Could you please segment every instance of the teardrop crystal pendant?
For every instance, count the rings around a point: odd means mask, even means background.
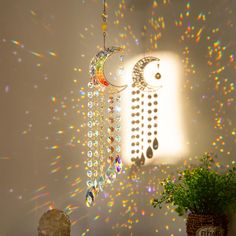
[[[147,159],[148,158],[152,158],[153,156],[153,152],[151,147],[149,146],[146,152]]]
[[[143,165],[145,164],[145,157],[143,153],[142,153],[140,161],[140,164]]]
[[[155,138],[153,142],[153,149],[156,150],[158,149],[159,145],[157,138]]]

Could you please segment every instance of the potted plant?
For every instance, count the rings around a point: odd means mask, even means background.
[[[230,169],[222,168],[215,169],[215,158],[217,157],[209,154],[204,154],[200,160],[200,165],[194,167],[190,167],[178,172],[177,177],[168,177],[162,182],[164,189],[159,199],[153,199],[152,206],[161,208],[163,203],[172,203],[175,207],[176,212],[181,216],[186,214],[187,218],[187,236],[227,236],[227,228],[228,222],[227,215],[231,209],[235,209],[236,205],[236,166]]]

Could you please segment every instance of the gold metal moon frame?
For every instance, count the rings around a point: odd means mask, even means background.
[[[92,60],[90,64],[90,75],[92,80],[95,84],[99,84],[102,87],[108,87],[108,93],[118,93],[122,91],[127,88],[127,85],[122,85],[120,86],[112,84],[111,82],[107,80],[104,71],[104,65],[108,58],[115,53],[122,51],[122,48],[118,47],[112,47],[110,48],[106,48],[106,49],[99,52]]]
[[[157,90],[162,87],[160,86],[156,86],[150,85],[145,81],[144,76],[144,70],[146,66],[150,63],[155,61],[159,62],[160,61],[160,59],[155,57],[149,56],[141,59],[136,63],[133,69],[132,76],[133,82],[132,86],[135,87],[139,88],[140,90],[149,92]],[[158,73],[155,75],[156,79],[160,79],[160,73]],[[158,67],[159,65],[159,63],[158,62]]]

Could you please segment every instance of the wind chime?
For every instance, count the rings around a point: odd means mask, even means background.
[[[106,79],[104,72],[104,64],[109,57],[115,53],[121,52],[123,48],[117,47],[106,48],[107,24],[107,11],[106,13],[107,5],[105,0],[104,0],[102,17],[103,21],[101,26],[103,34],[103,48],[92,60],[90,64],[90,73],[91,79],[88,84],[88,132],[87,136],[88,140],[87,145],[88,145],[87,160],[87,178],[88,176],[87,184],[88,188],[86,194],[86,205],[89,207],[94,205],[98,193],[103,191],[105,185],[113,183],[115,180],[117,175],[121,173],[122,169],[122,163],[120,155],[121,149],[121,134],[120,136],[121,127],[120,123],[121,117],[120,113],[121,111],[121,98],[119,94],[123,90],[128,86],[118,86],[113,84]]]
[[[133,69],[132,76],[133,82],[132,86],[131,107],[132,112],[131,113],[131,161],[133,162],[133,166],[140,167],[145,164],[146,158],[150,159],[154,157],[154,152],[157,150],[159,145],[157,135],[157,123],[158,115],[157,117],[158,107],[157,109],[158,104],[157,100],[158,96],[157,92],[160,86],[152,86],[147,83],[144,78],[144,70],[147,65],[152,62],[157,62],[157,68],[159,71],[159,65],[160,59],[155,57],[149,56],[141,59],[136,63]],[[155,75],[155,79],[159,80],[161,78],[161,74],[158,71]],[[148,139],[144,139],[145,136]]]

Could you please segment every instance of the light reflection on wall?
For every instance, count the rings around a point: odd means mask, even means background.
[[[145,79],[149,84],[162,87],[158,91],[158,134],[159,146],[158,150],[154,152],[154,157],[151,159],[146,159],[146,164],[170,164],[176,162],[188,153],[184,123],[184,116],[181,104],[183,103],[182,96],[182,73],[181,64],[178,57],[174,54],[166,52],[158,52],[154,53],[149,53],[148,55],[160,58],[160,66],[157,70],[157,63],[153,62],[147,65],[144,71],[144,75]],[[131,164],[130,157],[131,143],[131,85],[124,93],[123,92],[122,113],[122,134],[123,138],[122,149],[122,155],[123,161],[127,164]],[[130,86],[132,82],[132,69],[134,65],[140,58],[144,57],[144,55],[140,55],[128,61],[125,65],[125,79],[129,82]],[[158,70],[162,76],[161,80],[156,80],[154,77]],[[146,150],[148,146],[144,146],[144,150]],[[144,115],[147,116],[146,109]],[[144,140],[148,138],[145,136]]]

